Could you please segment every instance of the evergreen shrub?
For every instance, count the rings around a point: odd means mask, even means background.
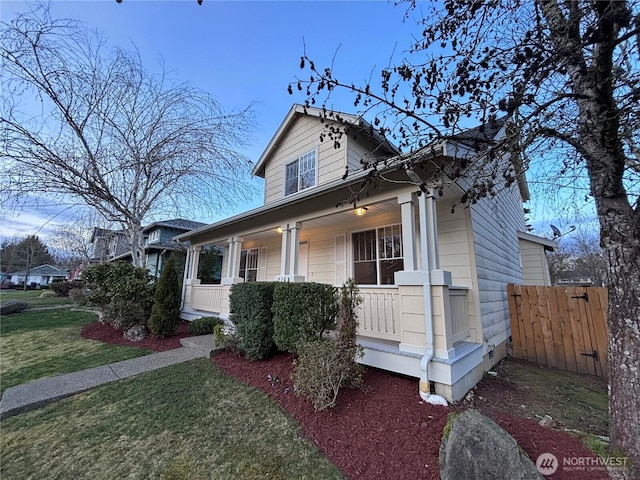
[[[162,338],[174,334],[181,321],[180,314],[181,296],[180,285],[176,269],[174,256],[170,256],[169,259],[163,267],[160,277],[155,288],[154,301],[151,314],[148,322],[148,326],[152,334],[156,337]]]
[[[334,328],[338,308],[336,296],[336,288],[331,285],[309,282],[307,283],[278,283],[275,288],[273,309],[274,341],[279,350],[288,352],[297,353],[300,346],[305,343],[322,338],[325,332]]]
[[[230,320],[236,326],[237,347],[249,360],[256,360],[268,357],[275,349],[273,338],[273,316],[272,309],[274,293],[276,282],[249,282],[232,285],[230,295]]]
[[[193,335],[204,335],[213,334],[216,326],[220,325],[224,326],[224,322],[221,318],[213,316],[209,316],[207,317],[202,317],[194,320],[190,322],[188,326],[189,332]]]
[[[154,288],[153,279],[146,270],[124,262],[105,263],[89,267],[83,270],[82,279],[87,289],[87,302],[101,309],[104,314],[104,320],[117,328],[126,328],[136,325],[146,325],[153,305],[154,297]]]

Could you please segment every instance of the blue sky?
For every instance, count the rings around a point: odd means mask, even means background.
[[[74,18],[104,33],[110,44],[138,48],[148,71],[159,71],[161,60],[173,79],[189,82],[213,95],[227,110],[240,109],[255,101],[257,130],[253,144],[245,153],[255,162],[293,103],[304,101],[304,96],[287,94],[287,86],[300,72],[300,57],[305,49],[319,66],[328,66],[334,57],[336,70],[356,82],[368,78],[372,72],[387,64],[394,50],[398,56],[408,47],[413,32],[417,31],[415,22],[403,22],[404,7],[396,7],[385,1],[288,1],[284,2],[260,1],[251,2],[206,0],[199,6],[195,0],[165,1],[123,0],[122,4],[112,0],[55,1],[51,3],[52,16],[63,18]],[[64,222],[72,216],[73,208],[62,213],[54,208],[43,208],[39,211],[19,212],[18,217],[5,213],[0,236],[5,237],[35,233],[46,235],[59,222]],[[18,12],[27,9],[26,2],[3,0],[0,4],[1,21],[8,21]],[[235,213],[260,205],[262,200],[261,181],[256,180],[257,191],[254,202],[249,205],[238,205],[227,213]],[[350,111],[352,106],[347,95],[334,97],[334,108]],[[197,219],[208,222],[218,218],[211,217]]]
[[[406,8],[384,1],[253,1],[227,1],[205,0],[200,7],[195,0],[166,1],[146,0],[94,0],[72,1],[56,0],[51,3],[52,14],[56,17],[77,19],[105,34],[110,44],[126,47],[136,45],[148,70],[158,71],[160,59],[176,80],[189,82],[211,94],[228,110],[240,109],[254,102],[258,129],[252,146],[244,152],[255,162],[293,103],[304,101],[304,96],[287,94],[287,85],[303,72],[298,68],[304,47],[317,66],[328,66],[335,56],[334,68],[339,77],[361,84],[372,75],[377,82],[379,68],[388,65],[391,56],[398,60],[409,47],[413,35],[421,33],[414,20],[402,21]],[[73,208],[62,213],[54,207],[38,211],[20,212],[17,218],[8,214],[1,218],[0,237],[37,233],[44,236],[59,222],[67,221],[73,214]],[[258,206],[262,203],[261,181],[256,181],[255,201],[247,205],[239,205],[217,217],[195,219],[208,222]],[[9,21],[15,13],[26,8],[25,2],[2,0],[0,14],[3,21]],[[332,96],[332,108],[353,112],[351,97],[345,94]]]

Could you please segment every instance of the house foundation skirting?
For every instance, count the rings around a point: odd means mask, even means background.
[[[483,355],[483,345],[469,342],[458,342],[455,346],[453,355],[447,359],[436,357],[429,363],[429,377],[435,384],[436,393],[451,402],[460,401],[466,394],[482,377],[485,371],[489,370],[494,362],[503,357],[497,354],[498,347],[490,360],[489,354]],[[365,338],[360,337],[359,342],[364,348],[364,355],[360,362],[365,365],[418,378],[420,377],[420,363],[422,355],[418,353],[401,351],[397,343]]]

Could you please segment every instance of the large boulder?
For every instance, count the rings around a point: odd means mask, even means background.
[[[545,479],[537,470],[535,464],[522,452],[514,438],[492,421],[475,410],[467,410],[448,423],[441,442],[439,458],[441,480],[459,480],[464,479],[485,480],[512,480],[516,479],[527,480]]]
[[[28,305],[27,302],[20,300],[8,300],[6,301],[0,302],[0,315],[6,315],[19,312],[27,308]]]

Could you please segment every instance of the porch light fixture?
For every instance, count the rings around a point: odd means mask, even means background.
[[[354,208],[353,213],[357,216],[362,216],[366,214],[368,209],[365,207],[356,207],[358,208]]]
[[[277,233],[282,234],[283,232],[283,230],[281,226],[278,226],[275,230]]]

